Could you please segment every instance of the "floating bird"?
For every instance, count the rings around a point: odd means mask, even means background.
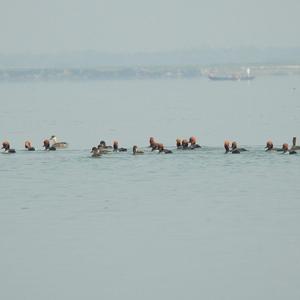
[[[140,155],[145,153],[141,150],[140,151],[136,145],[134,145],[133,148],[133,155]]]
[[[4,149],[4,153],[10,153],[8,154],[16,153],[15,149],[11,149],[10,147],[10,143],[8,141],[4,141],[2,144],[2,149]]]
[[[35,149],[32,145],[31,141],[27,140],[26,142],[25,140],[25,145],[24,145],[27,150],[30,151],[35,151]]]

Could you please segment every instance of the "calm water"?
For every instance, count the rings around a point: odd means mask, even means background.
[[[300,136],[300,77],[256,78],[253,82],[211,82],[205,79],[186,81],[109,81],[77,83],[24,83],[0,85],[0,139],[9,139],[13,147],[19,150],[16,155],[0,155],[0,238],[0,299],[7,299],[214,299],[299,299],[300,250],[300,155],[285,155],[263,152],[263,144],[271,137],[276,145],[291,141],[292,136]],[[110,143],[116,138],[121,146],[131,147],[134,143],[146,147],[149,136],[154,136],[171,147],[177,137],[188,137],[195,134],[204,148],[198,151],[176,151],[171,155],[162,155],[146,152],[144,156],[135,157],[128,153],[111,154],[97,159],[90,158],[89,149],[103,139]],[[69,142],[70,149],[53,152],[26,152],[21,150],[25,139],[31,139],[37,148],[41,149],[42,140],[52,134]],[[222,146],[224,138],[237,140],[251,151],[238,155],[225,155]]]

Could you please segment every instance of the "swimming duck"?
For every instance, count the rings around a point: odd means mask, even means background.
[[[266,147],[265,148],[266,150],[264,151],[274,151],[275,150],[273,144],[274,143],[270,140],[266,142]]]
[[[240,151],[237,147],[237,143],[236,142],[232,142],[231,149],[232,154],[240,154]]]
[[[274,148],[273,143],[271,140],[269,140],[266,142],[265,151],[267,152],[272,151],[270,152],[275,151],[283,151],[282,148]]]
[[[150,137],[149,140],[149,147],[152,148],[153,148],[153,145],[157,144],[155,141],[154,137]]]
[[[101,155],[101,154],[98,148],[97,147],[93,147],[91,151],[92,155],[92,157],[100,157]]]
[[[234,154],[239,154],[241,152],[248,151],[244,148],[239,148],[238,149],[237,144],[234,140],[234,142],[232,142],[231,148],[231,152]]]
[[[185,150],[189,149],[188,140],[184,139],[182,141],[182,149]]]
[[[283,154],[297,154],[297,153],[296,151],[291,149],[290,151],[289,148],[289,147],[287,143],[284,143],[282,146]]]
[[[26,142],[25,140],[25,148],[29,151],[35,151],[35,149],[32,145],[31,141],[27,140]]]
[[[113,143],[113,151],[115,152],[119,152],[117,151],[122,152],[127,152],[127,148],[120,148],[118,147],[118,143],[119,142],[115,141]]]
[[[136,145],[134,145],[133,148],[133,155],[140,155],[145,153],[143,151],[138,149]]]
[[[56,147],[54,146],[50,146],[50,141],[47,139],[43,141],[43,148],[44,146],[45,150],[54,151],[56,150]]]
[[[173,153],[171,150],[165,149],[163,144],[158,144],[158,147],[159,153],[163,153],[168,154]]]
[[[97,148],[100,153],[102,154],[106,154],[111,152],[111,149],[105,148],[101,145],[99,144]]]
[[[151,148],[151,152],[152,151],[158,150],[158,144],[160,144],[156,142],[154,138],[155,137],[150,137],[149,140],[149,147]]]
[[[286,143],[285,142],[282,146],[283,153],[288,153],[289,149],[288,148],[288,144]]]
[[[10,143],[8,141],[4,141],[2,144],[2,149],[4,149],[4,153],[11,153],[9,154],[13,153],[16,153],[15,149],[11,149],[10,147]]]
[[[98,148],[99,153],[104,154],[110,153],[112,150],[112,146],[107,146],[105,141],[103,140],[101,140],[97,148]]]
[[[228,154],[226,153],[230,152],[230,142],[227,140],[224,141],[225,154]]]
[[[182,149],[181,139],[177,138],[176,141],[176,145],[177,149]]]
[[[192,136],[191,138],[190,136],[189,142],[191,145],[190,144],[190,149],[192,149],[201,148],[201,147],[200,145],[196,143],[196,137]]]
[[[68,143],[66,142],[59,142],[56,136],[54,135],[52,135],[49,139],[50,147],[54,147],[56,149],[63,149],[68,147]]]
[[[156,151],[160,149],[158,149],[159,143],[155,142],[154,142],[151,144],[151,151]]]
[[[108,149],[112,149],[114,147],[106,145],[106,142],[103,140],[101,140],[98,146],[98,148]]]

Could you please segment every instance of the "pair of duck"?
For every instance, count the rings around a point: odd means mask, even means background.
[[[4,153],[10,153],[8,154],[16,153],[16,150],[11,148],[10,145],[11,144],[7,141],[4,141],[2,144],[2,149],[4,149]],[[25,149],[27,149],[29,151],[35,151],[35,149],[32,145],[30,141],[25,141]]]
[[[233,154],[240,154],[242,152],[247,151],[247,149],[238,147],[236,142],[235,141],[231,143],[231,144],[230,146],[230,141],[226,140],[224,142],[225,154],[229,153],[230,151]]]
[[[45,150],[54,151],[56,150],[56,147],[53,145],[55,144],[51,145],[49,140],[47,139],[43,141],[43,146]],[[31,141],[25,141],[25,149],[27,149],[29,151],[35,151],[35,149],[32,145]]]
[[[193,136],[188,139],[190,140],[185,139],[181,140],[182,139],[176,139],[176,145],[177,149],[188,150],[193,150],[201,147],[196,141],[196,137]]]
[[[106,145],[106,143],[103,139],[99,144],[97,148],[100,150],[102,150],[106,149],[108,153],[110,149],[115,152],[127,152],[127,148],[119,147],[118,141],[113,141],[113,146]]]
[[[161,143],[156,142],[154,138],[155,137],[150,137],[149,142],[149,146],[151,149],[151,151],[157,151],[158,153],[162,153],[169,154],[174,153],[170,150],[165,148],[163,144]]]

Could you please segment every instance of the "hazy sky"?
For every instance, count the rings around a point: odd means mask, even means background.
[[[283,47],[300,46],[300,0],[294,0],[183,0],[52,0],[0,0],[0,53],[24,52],[39,53],[45,53],[88,50],[93,50],[109,52],[125,52],[183,50],[196,49],[204,46],[223,47],[249,46],[278,46]]]

